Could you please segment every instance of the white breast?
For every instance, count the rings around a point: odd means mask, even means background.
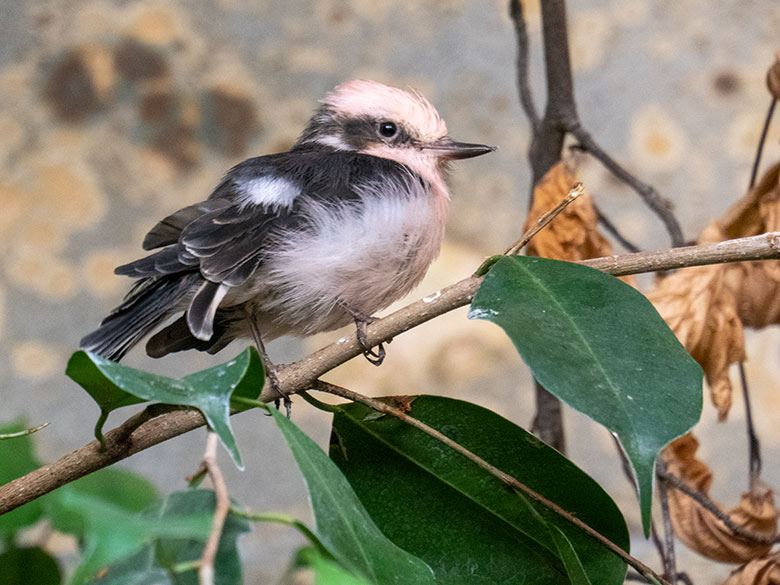
[[[419,182],[410,179],[410,196],[383,194],[381,190],[388,188],[386,183],[366,186],[361,202],[308,202],[305,212],[311,220],[309,229],[290,235],[283,241],[277,241],[273,260],[269,261],[255,284],[263,299],[256,308],[267,317],[272,316],[278,328],[305,335],[342,326],[352,321],[337,303],[342,303],[359,312],[370,316],[408,293],[424,276],[430,264],[438,255],[443,237],[447,200],[425,190]]]

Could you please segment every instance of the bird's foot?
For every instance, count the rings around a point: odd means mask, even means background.
[[[270,359],[264,345],[257,325],[252,314],[246,309],[246,317],[250,327],[256,348],[262,361],[266,377],[272,390],[280,397],[273,401],[278,410],[281,400],[284,404],[287,418],[291,417],[292,402],[288,394],[282,390],[280,382],[277,373],[277,368]]]
[[[384,343],[379,343],[375,348],[367,341],[366,326],[378,320],[376,317],[366,315],[349,307],[341,302],[342,307],[353,319],[356,326],[357,340],[363,351],[363,355],[372,365],[379,366],[382,364],[386,356],[386,351],[384,347]],[[388,344],[392,340],[387,340]]]
[[[269,361],[264,360],[264,364],[267,379],[272,390],[280,396],[273,402],[278,410],[281,401],[284,403],[285,410],[287,418],[291,418],[292,402],[289,395],[283,390],[282,390],[275,366]]]
[[[379,366],[383,363],[386,353],[383,343],[379,343],[375,349],[368,343],[366,333],[366,325],[371,323],[375,319],[371,317],[371,321],[367,321],[355,319],[355,321],[357,332],[357,339],[359,344],[363,350],[363,355],[372,365]]]

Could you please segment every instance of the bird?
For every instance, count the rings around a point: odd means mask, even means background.
[[[94,331],[81,339],[80,348],[116,362],[152,331],[145,350],[153,359],[190,348],[215,354],[236,338],[253,338],[267,369],[272,366],[262,343],[284,335],[308,336],[354,323],[364,355],[377,366],[386,355],[381,345],[374,351],[366,342],[365,328],[375,314],[407,294],[420,282],[441,249],[450,197],[447,180],[450,162],[491,153],[496,147],[455,141],[448,136],[445,122],[422,94],[361,79],[340,84],[324,97],[290,151],[251,158],[230,169],[206,200],[182,208],[161,220],[146,235],[141,247],[152,254],[116,268],[114,273],[137,279],[123,300]]]

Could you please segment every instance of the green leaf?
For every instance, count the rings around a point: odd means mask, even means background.
[[[163,534],[152,537],[137,553],[111,564],[103,574],[91,582],[95,585],[159,585],[171,583],[178,585],[198,585],[197,567],[193,562],[201,558],[207,534]],[[157,525],[168,522],[177,523],[204,516],[204,512],[212,513],[215,507],[215,496],[213,491],[193,489],[172,494],[149,508],[135,518]],[[224,525],[215,559],[215,584],[220,585],[240,585],[242,581],[242,566],[237,547],[238,535],[250,531],[249,522],[229,512]],[[178,567],[188,564],[193,566],[183,571]],[[212,517],[207,517],[210,525]]]
[[[157,375],[127,367],[88,352],[78,351],[71,356],[65,373],[85,389],[102,408],[97,430],[98,435],[108,413],[119,407],[146,401],[151,401],[165,404],[194,407],[201,411],[209,426],[219,437],[239,468],[244,469],[230,423],[230,399],[232,395],[256,399],[263,387],[263,372],[262,363],[255,349],[250,347],[234,359],[226,363],[177,379]]]
[[[0,555],[0,581],[5,585],[60,585],[62,578],[61,572],[55,559],[42,549],[37,548],[14,548]]]
[[[250,528],[249,522],[229,512],[224,524],[214,564],[217,585],[240,585],[242,581],[242,565],[237,546],[238,537],[243,533],[249,532]],[[196,515],[205,510],[213,511],[216,504],[215,494],[212,490],[192,490],[172,494],[161,503],[145,514],[162,521]],[[171,571],[176,565],[200,559],[205,545],[204,539],[178,539],[162,538],[156,542],[156,565]],[[176,585],[198,585],[197,570],[177,574]]]
[[[42,465],[35,456],[33,442],[30,435],[20,436],[0,441],[0,486],[29,473]],[[40,500],[34,500],[12,511],[0,516],[0,540],[12,539],[18,530],[34,523],[40,518],[42,511]],[[20,419],[0,426],[0,434],[16,433],[26,429],[27,425],[24,420]]]
[[[167,571],[154,565],[154,545],[147,545],[138,553],[114,563],[90,582],[90,585],[175,585]]]
[[[593,585],[587,575],[580,559],[570,540],[567,537],[557,526],[551,526],[550,531],[559,553],[562,559],[572,585]]]
[[[702,403],[702,370],[686,351],[647,299],[633,288],[602,272],[575,264],[540,258],[512,256],[501,259],[490,269],[472,303],[469,317],[489,320],[501,326],[511,339],[537,380],[551,393],[612,431],[619,439],[636,475],[643,525],[647,535],[650,523],[654,463],[658,453],[667,443],[688,431],[699,419]]]
[[[70,507],[62,507],[61,498],[68,492],[78,493],[90,498],[94,498],[122,509],[130,513],[137,513],[153,504],[158,498],[157,490],[149,481],[132,472],[112,467],[103,469],[88,475],[60,488],[47,498],[44,504],[54,529],[61,532],[74,534],[80,537],[84,536],[85,526],[82,516]]]
[[[292,451],[306,482],[315,518],[317,536],[333,557],[350,573],[360,575],[374,585],[422,585],[435,582],[431,570],[424,562],[400,548],[385,537],[368,514],[345,478],[335,465],[315,443],[274,407],[270,411]]]
[[[186,538],[207,539],[211,526],[211,510],[202,510],[190,516],[158,518],[134,514],[95,498],[75,492],[66,492],[62,498],[62,505],[81,516],[86,525],[81,563],[70,581],[71,585],[81,585],[96,575],[99,570],[115,562],[138,553],[147,544],[158,538]]]
[[[316,549],[312,547],[308,547],[300,550],[297,556],[297,565],[311,568],[314,573],[314,581],[315,585],[371,585],[370,582],[360,577],[350,574],[334,561],[325,557]]]
[[[375,417],[372,409],[353,403],[334,416],[330,453],[383,533],[395,543],[429,563],[440,584],[564,585],[569,583],[564,563],[549,528],[558,526],[571,541],[590,576],[601,585],[622,584],[626,569],[622,561],[561,517],[512,490],[477,465],[438,440],[391,416]],[[561,506],[627,551],[629,544],[627,528],[619,510],[600,486],[563,456],[511,422],[490,411],[469,403],[442,397],[418,396],[412,400],[409,415],[431,426],[506,473]]]

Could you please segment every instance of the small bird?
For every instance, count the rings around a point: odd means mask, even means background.
[[[173,213],[155,225],[143,240],[143,250],[160,250],[116,269],[116,274],[138,278],[123,301],[102,322],[99,328],[82,339],[80,347],[117,362],[138,342],[178,312],[181,316],[154,334],[145,345],[148,355],[155,358],[190,348],[215,353],[237,338],[253,337],[268,368],[270,364],[262,342],[287,334],[305,336],[355,323],[365,355],[373,363],[381,363],[385,350],[380,346],[375,353],[365,340],[365,327],[375,313],[411,291],[418,284],[440,251],[450,195],[445,180],[449,161],[483,155],[496,149],[485,145],[456,142],[447,136],[446,124],[423,96],[374,82],[357,80],[341,84],[325,97],[290,151],[248,159],[230,169],[208,198]]]

